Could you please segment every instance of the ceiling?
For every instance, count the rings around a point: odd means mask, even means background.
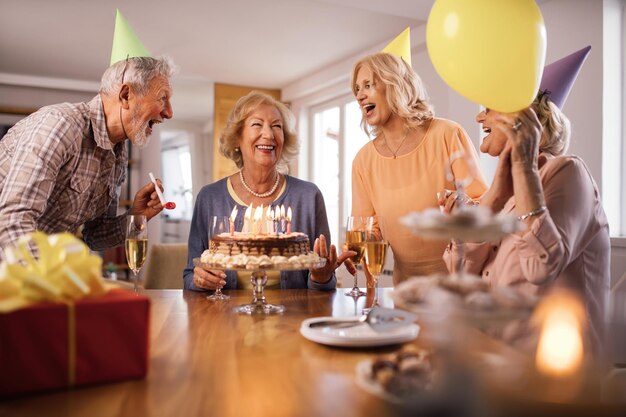
[[[118,0],[106,1],[84,0],[0,0],[0,83],[14,75],[28,76],[21,79],[49,79],[78,80],[84,85],[96,85],[109,62],[114,25],[115,9],[118,7],[152,55],[170,55],[180,69],[175,79],[173,102],[176,118],[193,119],[205,116],[213,98],[203,92],[215,82],[271,88],[282,88],[304,77],[383,42],[391,40],[405,28],[419,26],[425,22],[434,0],[180,0]]]

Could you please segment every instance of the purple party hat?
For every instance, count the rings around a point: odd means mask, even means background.
[[[542,78],[539,89],[540,92],[548,91],[550,100],[561,109],[563,106],[572,87],[585,60],[592,46],[588,46],[544,67]]]

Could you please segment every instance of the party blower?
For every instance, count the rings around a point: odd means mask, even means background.
[[[176,204],[173,202],[166,202],[166,200],[152,172],[149,172],[149,175],[150,179],[155,186],[156,191],[162,206],[166,209],[171,210],[176,208]]]

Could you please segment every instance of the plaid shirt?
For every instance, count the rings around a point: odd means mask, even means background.
[[[17,123],[0,141],[0,260],[5,247],[15,244],[19,237],[27,233],[37,230],[49,233],[76,232],[84,223],[83,238],[92,250],[98,250],[123,244],[124,238],[125,215],[117,216],[120,189],[126,175],[127,153],[125,143],[119,143],[114,147],[109,140],[101,98],[98,94],[90,102],[73,104],[66,103],[44,107]]]

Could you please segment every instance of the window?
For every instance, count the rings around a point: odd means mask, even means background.
[[[318,185],[324,197],[332,240],[333,243],[342,243],[345,232],[345,219],[350,215],[351,207],[351,170],[352,162],[360,148],[370,140],[360,127],[361,117],[361,111],[353,96],[349,95],[312,108],[310,114],[311,137],[310,146],[310,153],[314,159],[310,161],[311,177],[313,182]]]
[[[603,147],[602,164],[603,168],[602,177],[603,188],[602,193],[604,207],[608,217],[612,236],[626,236],[626,171],[623,166],[626,161],[626,155],[624,119],[626,118],[626,95],[625,91],[626,69],[624,50],[624,38],[626,23],[626,17],[623,1],[613,0],[604,2],[603,41]]]
[[[161,157],[162,175],[163,181],[167,186],[165,194],[167,199],[175,202],[178,208],[170,211],[166,214],[173,219],[191,220],[193,209],[192,174],[191,167],[191,156],[189,143],[189,139],[186,133],[178,132],[164,132],[162,140]]]

